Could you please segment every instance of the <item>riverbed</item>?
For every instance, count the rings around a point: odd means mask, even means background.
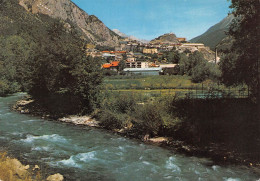
[[[210,160],[196,157],[189,157],[175,153],[165,149],[115,135],[104,130],[86,127],[76,126],[69,124],[46,120],[14,112],[10,110],[10,106],[16,101],[20,99],[25,94],[15,94],[15,95],[3,98],[0,98],[0,146],[6,149],[9,153],[27,163],[34,165],[36,164],[40,166],[43,172],[60,173],[65,176],[65,180],[100,181],[143,181],[147,180],[152,181],[168,180],[175,181],[188,181],[192,180],[205,181],[211,180],[212,181],[254,181],[258,180],[260,176],[255,173],[247,167],[214,165]]]

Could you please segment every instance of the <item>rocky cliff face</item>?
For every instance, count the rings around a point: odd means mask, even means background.
[[[166,34],[165,34],[161,36],[160,36],[157,38],[150,41],[150,43],[179,43],[179,42],[175,34],[173,33],[168,33]]]
[[[76,25],[82,32],[85,38],[89,40],[95,44],[109,46],[114,46],[118,44],[119,40],[119,36],[117,35],[104,25],[98,18],[93,15],[89,15],[69,0],[19,0],[19,4],[25,8],[26,10],[31,12],[35,14],[38,13],[44,14],[54,18],[59,18],[69,23]]]

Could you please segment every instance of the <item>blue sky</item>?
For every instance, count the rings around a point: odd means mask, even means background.
[[[228,8],[230,3],[226,0],[71,0],[82,9],[86,11],[88,14],[96,16],[111,29],[118,29],[122,32],[128,35],[132,35],[138,38],[150,40],[163,34],[173,32],[179,37],[185,37],[189,39],[193,38],[205,32],[206,30],[226,17],[230,9]]]

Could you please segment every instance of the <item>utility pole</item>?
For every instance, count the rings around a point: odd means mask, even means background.
[[[215,48],[215,64],[217,64],[217,48]]]

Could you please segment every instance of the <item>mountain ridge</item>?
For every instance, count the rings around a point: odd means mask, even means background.
[[[129,39],[138,41],[144,43],[148,43],[149,41],[150,40],[140,39],[132,35],[127,35],[119,30],[117,29],[113,29],[112,31],[118,35],[124,38],[129,38]]]
[[[81,30],[83,37],[91,41],[92,43],[105,46],[114,46],[118,45],[120,37],[111,30],[100,20],[94,15],[90,15],[86,12],[77,6],[76,4],[69,0],[57,0],[53,1],[49,0],[19,0],[19,4],[25,8],[28,11],[34,14],[41,13],[49,16],[53,18],[58,18],[63,20],[70,24],[73,23]]]
[[[207,46],[209,46],[213,51],[215,48],[221,41],[227,37],[226,31],[227,32],[234,18],[234,14],[230,14],[221,21],[218,23],[209,28],[206,32],[190,40],[190,42],[195,43],[203,43]]]

